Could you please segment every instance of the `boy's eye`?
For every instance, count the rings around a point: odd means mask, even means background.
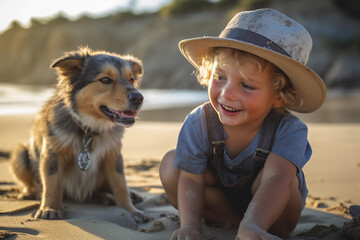
[[[246,83],[243,83],[241,84],[243,88],[244,89],[248,91],[252,91],[256,89],[256,88]]]
[[[213,79],[217,81],[226,81],[226,78],[225,77],[220,75],[214,74]]]
[[[105,78],[101,78],[99,81],[104,84],[110,84],[114,81],[113,80],[107,77],[103,77]]]

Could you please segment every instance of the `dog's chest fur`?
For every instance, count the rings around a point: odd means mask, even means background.
[[[87,197],[91,197],[92,193],[99,187],[99,185],[104,179],[101,166],[103,161],[107,161],[106,157],[109,155],[105,154],[111,151],[117,151],[120,155],[120,151],[121,143],[120,142],[122,133],[118,132],[114,132],[107,134],[94,137],[93,142],[93,148],[91,152],[91,163],[89,169],[85,171],[80,169],[77,163],[77,157],[80,149],[74,149],[74,158],[75,166],[70,168],[68,172],[64,172],[63,179],[63,185],[64,193],[68,196],[79,202],[83,202]]]
[[[63,129],[57,129],[53,131],[54,136],[51,137],[51,144],[50,140],[43,136],[42,145],[41,149],[36,150],[42,152],[46,148],[51,149],[55,148],[58,154],[56,159],[58,168],[62,176],[61,179],[64,194],[69,197],[78,202],[82,202],[93,194],[96,189],[103,183],[105,177],[102,167],[104,161],[110,161],[114,162],[114,159],[108,159],[110,156],[119,155],[121,147],[121,140],[124,130],[123,128],[114,128],[93,137],[92,141],[90,144],[91,163],[89,168],[85,171],[80,169],[77,162],[79,153],[83,150],[83,133],[76,132],[63,131]],[[30,144],[34,149],[40,144],[35,141],[40,138],[33,137]],[[33,153],[31,157],[35,157]],[[109,154],[110,152],[114,154]]]

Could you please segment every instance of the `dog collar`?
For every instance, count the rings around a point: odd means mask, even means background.
[[[98,136],[100,133],[97,131],[95,131],[91,130],[91,128],[84,125],[75,117],[72,117],[73,120],[79,128],[83,130],[84,133],[89,133],[93,136]]]

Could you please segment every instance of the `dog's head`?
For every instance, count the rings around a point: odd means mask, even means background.
[[[116,125],[127,126],[133,125],[138,112],[142,106],[143,98],[142,94],[137,90],[143,72],[141,60],[131,56],[122,56],[107,52],[93,51],[86,47],[74,52],[69,52],[52,63],[51,67],[56,69],[59,75],[57,87],[60,96],[64,101],[65,105],[69,108],[72,115],[74,117],[84,125],[97,131],[102,131],[111,128]]]

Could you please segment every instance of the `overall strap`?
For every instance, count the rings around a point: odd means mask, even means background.
[[[224,147],[225,147],[224,134],[224,130],[222,124],[219,119],[217,112],[215,111],[210,103],[211,102],[207,102],[205,103],[204,104],[204,110],[205,110],[207,126],[209,138],[211,146],[210,156],[215,156],[219,151],[223,151]]]
[[[280,121],[282,117],[282,114],[278,114],[273,110],[271,110],[265,119],[263,123],[260,135],[260,137],[258,145],[254,154],[254,164],[251,176],[252,176],[251,179],[254,180],[260,171],[264,166],[266,160],[271,151],[273,145],[275,140],[276,134]]]
[[[220,182],[226,187],[223,176],[222,171],[224,167],[223,161],[224,155],[225,146],[224,131],[223,126],[221,122],[217,113],[209,102],[204,103],[204,109],[206,117],[207,126],[209,141],[211,145],[209,153],[210,159],[209,157],[208,163],[216,169],[215,176],[218,180]]]
[[[282,117],[282,114],[278,114],[273,110],[272,109],[265,119],[263,123],[260,135],[260,137],[258,145],[254,154],[254,158],[260,160],[265,161],[271,151],[273,144],[275,140],[276,134],[280,121]]]

